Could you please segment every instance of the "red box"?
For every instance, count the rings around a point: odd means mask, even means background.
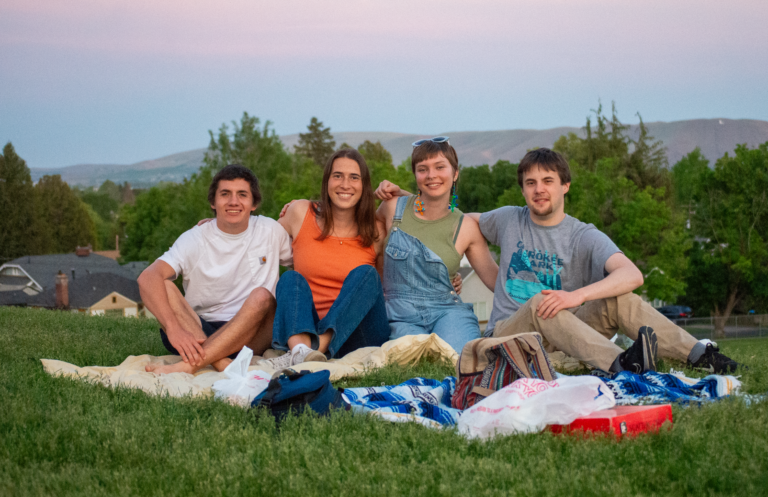
[[[570,425],[551,425],[547,428],[554,433],[567,433],[582,430],[586,432],[602,432],[614,434],[618,436],[648,432],[657,432],[665,421],[672,423],[672,413],[671,404],[663,405],[635,406],[618,406],[614,408],[595,412],[587,416],[576,419]]]

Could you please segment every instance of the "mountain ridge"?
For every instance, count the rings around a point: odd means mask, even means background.
[[[737,144],[745,143],[751,148],[768,141],[768,120],[714,118],[666,122],[661,121],[646,123],[651,136],[664,142],[670,166],[698,146],[711,165],[727,152],[732,152]],[[60,174],[66,183],[83,187],[98,186],[108,179],[118,183],[128,182],[135,187],[147,187],[163,181],[179,182],[188,177],[200,168],[207,148],[200,148],[128,165],[114,164],[80,164],[57,168],[31,168],[32,179],[36,182],[45,174]],[[560,136],[574,133],[584,137],[584,128],[564,126],[542,130],[529,129],[445,132],[457,150],[461,164],[467,166],[493,164],[499,160],[518,162],[529,149],[537,147],[551,147]],[[394,162],[398,164],[410,154],[412,142],[427,135],[392,132],[334,132],[337,147],[345,142],[356,147],[365,140],[378,141],[392,154]],[[284,144],[290,150],[298,141],[298,134],[280,136]],[[638,125],[631,125],[628,131],[634,139],[638,134]]]

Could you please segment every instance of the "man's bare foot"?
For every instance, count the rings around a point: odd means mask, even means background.
[[[187,363],[181,361],[171,365],[154,364],[150,364],[145,367],[145,371],[157,374],[166,374],[182,372],[183,373],[193,374],[197,369],[193,366]]]

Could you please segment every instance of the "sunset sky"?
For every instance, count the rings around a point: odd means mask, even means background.
[[[11,141],[30,167],[55,167],[86,163],[128,164],[208,145],[208,132],[247,113],[273,121],[278,134],[300,133],[313,115],[336,131],[390,131],[431,134],[459,131],[580,126],[600,98],[607,107],[615,100],[622,121],[637,122],[636,111],[648,122],[720,117],[768,120],[768,1],[663,0],[477,1],[327,1],[79,0],[59,1],[5,0],[0,5],[0,141]]]

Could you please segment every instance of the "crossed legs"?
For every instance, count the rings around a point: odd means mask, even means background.
[[[245,344],[258,355],[268,348],[271,341],[275,306],[275,299],[269,291],[263,288],[253,290],[235,316],[208,338],[203,331],[200,319],[172,282],[166,281],[166,288],[171,308],[182,326],[200,340],[205,340],[202,344],[205,354],[204,364],[196,366],[183,362],[165,366],[153,364],[146,366],[146,371],[161,374],[177,372],[193,373],[209,364],[220,372],[232,362],[227,356],[241,350]]]
[[[547,351],[559,350],[592,366],[608,371],[616,358],[623,350],[609,340],[620,328],[629,338],[636,339],[639,328],[644,325],[653,328],[658,339],[658,355],[685,361],[698,341],[694,337],[675,325],[636,295],[630,293],[615,297],[587,302],[574,313],[564,310],[553,317],[545,320],[538,316],[536,309],[543,296],[539,294],[531,298],[512,317],[497,323],[492,336],[499,337],[534,331],[542,334]]]

